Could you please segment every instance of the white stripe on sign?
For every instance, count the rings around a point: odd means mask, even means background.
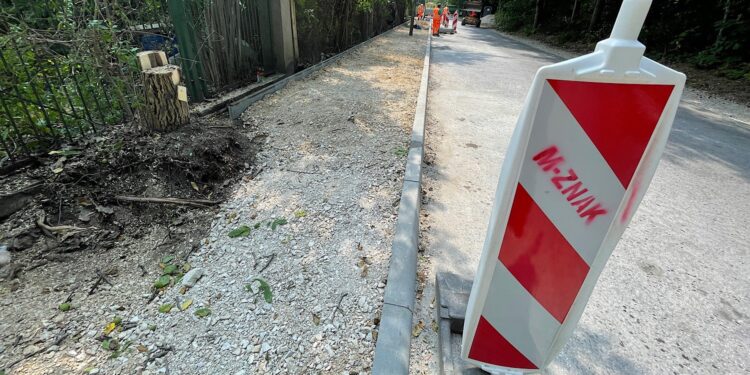
[[[591,264],[610,226],[611,222],[625,191],[615,174],[567,108],[549,84],[545,82],[534,124],[519,180],[538,205],[587,264]]]
[[[544,364],[544,357],[553,341],[560,324],[516,279],[500,262],[495,262],[495,268],[489,290],[493,297],[487,299],[481,315],[498,331],[520,352],[530,361],[539,367]],[[512,306],[507,305],[512,302]]]

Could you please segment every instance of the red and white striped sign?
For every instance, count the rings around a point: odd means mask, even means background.
[[[552,361],[576,326],[601,271],[645,192],[664,148],[684,84],[684,75],[642,57],[644,47],[634,39],[625,41],[614,37],[634,32],[622,27],[613,37],[600,43],[595,54],[543,68],[535,79],[526,109],[519,120],[501,176],[484,249],[467,310],[462,351],[464,358],[473,363],[523,371],[543,369]],[[623,5],[638,3],[651,3],[644,0],[626,0]],[[638,31],[647,10],[647,4],[642,12]]]
[[[619,84],[549,80],[544,85],[536,118],[526,151],[505,231],[490,285],[493,296],[483,307],[477,332],[472,341],[468,357],[485,363],[523,369],[536,369],[544,363],[544,351],[550,347],[576,298],[619,207],[674,87],[670,85]],[[508,308],[501,305],[512,302],[525,308]]]

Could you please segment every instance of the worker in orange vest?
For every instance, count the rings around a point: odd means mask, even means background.
[[[424,17],[424,13],[425,9],[423,4],[420,3],[417,8],[417,20],[422,20]]]
[[[442,15],[442,21],[443,25],[447,27],[448,26],[449,14],[449,8],[447,5],[443,8]]]
[[[436,5],[438,6],[433,8],[432,27],[433,31],[432,29],[433,36],[439,37],[439,32],[441,20],[440,13],[440,9],[441,5]]]

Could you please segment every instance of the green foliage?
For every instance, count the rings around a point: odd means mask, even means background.
[[[295,0],[296,18],[300,52],[300,58],[305,65],[319,62],[325,54],[337,53],[383,32],[389,28],[403,22],[410,0]]]
[[[114,0],[104,3],[91,0],[51,0],[47,1],[15,0],[0,2],[0,85],[5,108],[0,105],[0,139],[17,153],[24,142],[32,152],[40,151],[63,140],[74,140],[85,134],[91,134],[97,127],[119,123],[131,109],[139,107],[139,96],[135,95],[139,74],[136,58],[139,36],[129,31],[133,24],[159,22],[167,17],[163,0],[143,0],[136,4],[130,1]],[[0,142],[0,159],[4,151]]]
[[[496,14],[495,21],[497,26],[502,30],[511,31],[517,31],[521,29],[525,26],[530,25],[533,21],[534,2],[530,0],[511,0],[502,2]]]
[[[713,69],[720,75],[732,79],[746,79],[750,69],[750,0],[720,0],[716,1],[694,0],[654,1],[639,38],[647,47],[647,54],[659,60],[676,60],[689,62],[701,69]],[[609,36],[622,0],[565,0],[561,1],[541,0],[503,0],[500,4],[495,16],[496,27],[501,30],[541,34],[550,36],[549,40],[562,45],[568,44],[575,47],[592,48],[594,43]]]

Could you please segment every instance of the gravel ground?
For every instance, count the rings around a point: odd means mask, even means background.
[[[74,303],[70,313],[57,312],[59,300],[76,282],[76,273],[54,275],[57,284],[45,288],[56,296],[46,301],[44,309],[32,312],[41,319],[20,343],[4,342],[0,346],[0,367],[23,354],[39,353],[13,367],[9,374],[143,374],[366,373],[371,365],[409,137],[424,56],[426,33],[417,29],[411,38],[407,29],[400,28],[305,79],[294,83],[250,108],[243,116],[241,125],[251,138],[266,137],[254,167],[250,169],[214,218],[208,236],[195,239],[192,253],[161,259],[133,260],[146,265],[145,270],[110,277],[114,286],[103,285],[95,296],[97,305]],[[147,289],[158,275],[175,267],[188,272],[180,279],[174,279],[163,294],[153,294]],[[168,241],[164,233],[142,238],[133,248],[155,248]],[[18,316],[27,304],[23,298],[1,304]],[[113,323],[109,341],[102,341],[109,322]],[[75,323],[65,314],[76,314]]]
[[[204,273],[195,286],[182,295],[176,286],[140,314],[140,318],[158,326],[152,334],[144,323],[132,333],[132,342],[142,342],[152,353],[167,348],[169,354],[148,364],[146,372],[243,374],[248,373],[365,373],[371,363],[395,217],[404,164],[404,153],[416,98],[424,49],[423,33],[411,37],[402,28],[303,81],[294,84],[250,108],[242,117],[249,131],[269,135],[264,150],[256,157],[263,170],[254,178],[239,185],[233,198],[216,217],[209,236],[190,260],[191,267]],[[159,314],[156,307],[169,302],[178,305],[192,299],[192,306],[181,312],[176,308],[168,314]],[[109,371],[127,373],[131,368],[125,360],[110,362]],[[249,235],[230,238],[228,233],[246,224]],[[272,292],[266,297],[257,278],[264,280]],[[202,319],[195,314],[201,308],[209,309],[210,315]]]

